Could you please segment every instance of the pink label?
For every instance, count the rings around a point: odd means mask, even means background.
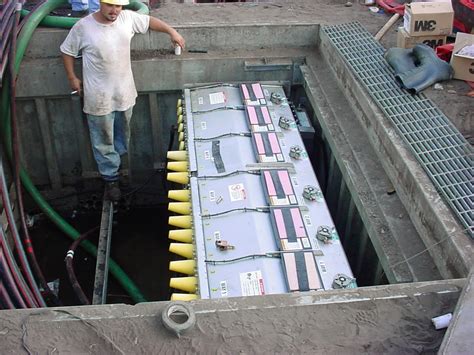
[[[264,175],[268,190],[269,196],[273,196],[276,195],[276,192],[271,175],[269,171],[264,171]]]
[[[284,192],[287,195],[293,195],[293,191],[292,186],[290,181],[288,172],[284,170],[281,170],[277,172],[280,179]]]
[[[298,238],[306,237],[306,233],[301,216],[301,214],[298,208],[292,208],[291,211],[292,218],[296,234]]]
[[[257,83],[253,84],[252,83],[252,88],[255,94],[256,98],[261,99],[265,98],[264,97],[261,87],[261,85]]]
[[[248,100],[250,97],[248,90],[245,84],[241,84],[241,87],[244,97],[245,100]]]
[[[256,112],[254,107],[252,106],[246,106],[246,109],[249,116],[250,121],[252,125],[258,125],[258,120]]]
[[[261,134],[254,134],[257,147],[258,154],[261,155],[265,154],[265,150],[264,145]]]
[[[299,290],[299,284],[298,279],[295,259],[295,255],[292,253],[284,253],[283,255],[287,277],[289,287],[290,291],[295,291]]]
[[[264,118],[264,122],[267,124],[271,124],[272,123],[268,109],[266,106],[262,106],[264,107],[261,107],[261,110]]]
[[[286,227],[285,229],[285,224],[282,212],[280,209],[276,209],[275,211],[274,209],[274,214],[277,226],[278,234],[279,232],[279,236],[281,239],[285,239],[287,238]]]
[[[308,280],[309,288],[313,290],[322,288],[316,266],[313,254],[309,252],[305,252],[304,255],[306,266]]]
[[[269,135],[268,135],[272,151],[275,154],[281,153],[280,147],[279,146],[277,137],[275,133],[269,133]]]

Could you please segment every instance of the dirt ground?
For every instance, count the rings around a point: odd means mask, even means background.
[[[237,3],[197,4],[183,4],[167,1],[152,11],[152,15],[164,20],[176,27],[183,26],[222,24],[232,25],[237,24],[291,23],[304,23],[337,24],[358,21],[371,33],[375,35],[389,19],[391,15],[383,12],[374,13],[366,6],[358,2],[350,3],[353,5],[348,7],[345,0],[274,0],[275,1]],[[474,145],[474,130],[473,126],[474,118],[474,97],[467,96],[473,89],[465,81],[451,80],[442,83],[443,90],[426,89],[423,93],[437,104],[440,109],[451,119],[453,123],[470,143]],[[387,49],[396,46],[397,27],[403,25],[403,20],[399,19],[396,25],[391,28],[381,40],[381,44]]]

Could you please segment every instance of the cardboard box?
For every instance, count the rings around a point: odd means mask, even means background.
[[[474,35],[458,32],[456,36],[456,40],[454,45],[453,54],[451,58],[451,65],[454,71],[454,78],[457,79],[469,81],[474,81],[474,58],[466,55],[461,55],[457,53],[466,46],[474,45]]]
[[[452,7],[451,2],[417,2],[405,5],[404,22],[404,27],[407,33],[411,36],[444,35],[448,35],[452,32],[454,16],[454,12]]]
[[[397,47],[404,48],[408,48],[406,49],[412,48],[417,44],[425,44],[433,48],[433,49],[437,47],[446,43],[447,36],[443,35],[432,35],[415,37],[409,36],[403,27],[399,27],[397,35]]]

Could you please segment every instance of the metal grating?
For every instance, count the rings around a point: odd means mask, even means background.
[[[393,123],[404,140],[409,146],[437,189],[445,199],[454,213],[465,227],[470,237],[474,239],[474,187],[473,148],[440,110],[428,99],[423,94],[412,95],[400,88],[395,81],[393,72],[383,57],[385,50],[358,22],[353,23],[322,27],[322,30],[327,36],[357,77],[363,84],[377,105]]]

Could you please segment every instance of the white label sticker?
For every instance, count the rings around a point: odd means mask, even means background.
[[[214,234],[215,241],[220,241],[221,239],[221,235],[220,231],[215,231]]]
[[[327,271],[326,266],[324,262],[325,261],[320,260],[322,261],[319,261],[320,268],[322,273],[326,273]]]
[[[246,198],[246,193],[243,183],[238,183],[240,184],[229,185],[228,188],[231,202],[239,201],[247,199]]]
[[[198,103],[199,105],[203,105],[204,101],[203,97],[199,97],[198,99]]]
[[[244,273],[240,273],[240,279],[242,294],[242,296],[250,296],[263,295],[265,294],[264,281],[260,270],[256,270],[258,271],[253,271]]]
[[[215,192],[214,190],[210,190],[209,193],[209,198],[211,202],[215,201],[216,195],[215,197]]]
[[[212,105],[225,103],[225,97],[224,92],[216,92],[218,93],[213,93],[209,94],[209,98],[211,106]]]
[[[207,125],[206,121],[202,121],[201,124],[201,128],[202,130],[206,130],[207,129]]]
[[[204,151],[204,156],[205,160],[210,160],[211,156],[210,152],[211,151],[208,150]]]
[[[309,215],[305,215],[304,217],[305,223],[307,226],[311,226],[312,224],[311,219]]]
[[[270,96],[270,94],[268,90],[267,89],[263,89],[264,95],[264,96],[268,96],[266,97]]]
[[[221,296],[223,297],[227,297],[228,295],[227,281],[221,281],[220,284]]]
[[[292,181],[294,186],[298,186],[298,181],[296,177],[292,177]]]

